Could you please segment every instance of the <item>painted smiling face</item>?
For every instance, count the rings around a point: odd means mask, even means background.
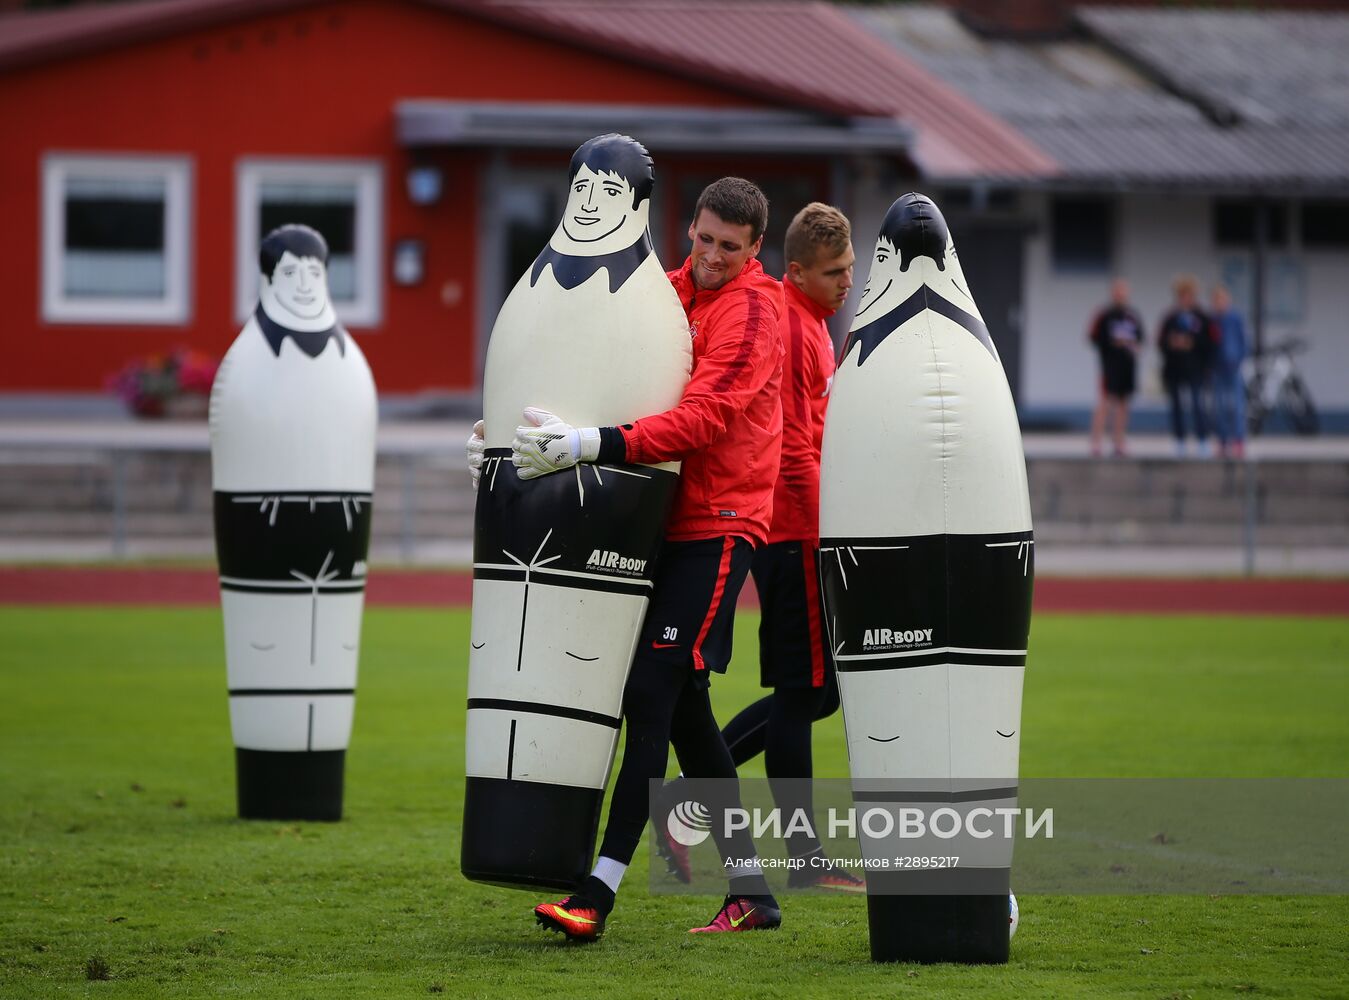
[[[313,320],[319,318],[328,304],[326,265],[316,257],[297,257],[288,250],[282,256],[271,277],[271,290],[276,302],[284,310],[300,320]]]
[[[971,296],[958,259],[949,227],[937,206],[921,194],[911,192],[894,201],[883,220],[873,255],[870,274],[860,300],[853,328],[876,322],[908,299],[923,285],[964,312],[978,317],[978,310]]]
[[[328,292],[326,265],[320,257],[304,254],[298,255],[287,249],[277,260],[270,274],[263,272],[260,284],[260,303],[263,310],[272,321],[289,330],[308,332],[327,330],[335,326],[337,319]]]
[[[883,316],[903,300],[900,290],[911,291],[900,269],[900,259],[895,247],[883,236],[877,242],[871,263],[869,275],[861,295],[854,323],[870,322]]]
[[[607,252],[630,245],[640,237],[646,228],[646,202],[641,203],[640,210],[633,205],[634,193],[628,181],[621,176],[602,170],[596,172],[583,164],[572,179],[560,229],[565,241],[574,245],[559,248],[571,253],[588,255]]]

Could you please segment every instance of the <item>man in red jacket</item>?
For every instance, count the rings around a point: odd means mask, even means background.
[[[841,307],[851,289],[854,260],[849,221],[838,209],[815,201],[798,212],[786,232],[784,288],[787,307],[780,328],[787,355],[782,390],[784,425],[782,456],[767,544],[756,550],[751,569],[762,607],[759,634],[761,684],[774,692],[749,706],[730,721],[722,732],[737,767],[762,751],[776,803],[784,815],[814,816],[808,781],[813,775],[811,724],[836,712],[840,702],[819,587],[818,564],[820,463],[826,407],[835,369],[835,351],[825,320]],[[864,893],[862,880],[830,864],[816,835],[802,831],[786,838],[792,864],[787,885]]]
[[[675,408],[619,427],[573,428],[556,415],[529,409],[513,443],[513,461],[524,479],[570,467],[578,461],[648,463],[682,460],[681,478],[624,699],[625,749],[595,870],[570,897],[534,908],[538,922],[581,941],[598,938],[647,820],[650,781],[664,778],[671,742],[686,776],[723,779],[726,800],[711,803],[713,817],[738,803],[735,768],[714,718],[708,694],[710,672],[724,672],[730,657],[734,608],[756,546],[767,542],[782,436],[781,384],[783,351],[778,326],[783,307],[781,284],[764,273],[757,259],[767,221],[767,200],[756,185],[739,178],[722,178],[701,192],[689,232],[693,248],[682,268],[668,274],[689,319],[693,358],[691,380]],[[714,920],[694,933],[777,928],[782,917],[765,881],[751,840],[744,830],[728,839],[714,822],[713,831],[730,875],[729,893]]]
[[[761,683],[774,691],[737,714],[722,731],[737,767],[762,752],[776,803],[784,816],[813,816],[811,725],[837,711],[839,700],[818,580],[820,458],[826,407],[835,369],[835,351],[825,320],[840,308],[852,286],[854,260],[849,221],[838,209],[815,201],[798,212],[787,229],[784,248],[787,267],[783,282],[786,307],[779,327],[786,353],[781,391],[784,420],[782,455],[767,543],[755,550],[751,570],[762,606],[759,636]],[[788,886],[864,893],[865,882],[830,863],[814,832],[797,831],[786,839],[792,864]],[[653,834],[671,872],[682,881],[689,881],[687,849],[667,838],[659,817],[684,797],[677,782],[669,785],[653,812]]]

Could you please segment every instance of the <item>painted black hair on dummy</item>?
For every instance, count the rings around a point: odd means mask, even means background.
[[[900,271],[907,271],[910,262],[918,257],[927,256],[934,260],[939,270],[945,271],[945,256],[950,230],[940,211],[932,201],[924,195],[914,192],[903,195],[892,204],[883,219],[878,237],[888,240],[900,256]]]
[[[578,148],[571,159],[568,178],[569,183],[574,180],[581,166],[588,166],[596,175],[605,172],[623,177],[634,191],[633,209],[650,198],[654,185],[653,160],[645,147],[633,138],[616,133],[608,133],[590,139]]]
[[[328,246],[322,235],[310,227],[298,224],[287,224],[274,229],[265,236],[260,245],[259,262],[261,272],[270,280],[283,254],[288,251],[298,258],[309,257],[317,258],[327,266],[329,254]]]

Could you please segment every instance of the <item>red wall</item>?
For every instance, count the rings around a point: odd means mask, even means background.
[[[534,38],[416,3],[352,1],[318,5],[0,74],[0,213],[7,238],[0,245],[0,299],[6,306],[1,332],[0,391],[98,391],[107,375],[133,357],[187,345],[221,357],[239,329],[234,316],[235,161],[242,156],[317,156],[379,158],[385,167],[384,324],[377,330],[354,330],[384,392],[472,386],[475,318],[476,179],[481,153],[446,153],[445,197],[434,208],[413,207],[406,198],[402,177],[410,157],[395,143],[393,106],[402,97],[719,106],[746,103],[710,87]],[[79,153],[168,153],[190,155],[194,170],[193,308],[186,326],[157,327],[47,324],[40,319],[41,158],[48,151]],[[427,278],[420,286],[403,289],[388,280],[388,256],[393,240],[408,237],[426,241]],[[458,284],[462,296],[442,295],[446,284]]]

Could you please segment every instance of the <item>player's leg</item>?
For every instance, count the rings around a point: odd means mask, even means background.
[[[824,698],[824,688],[780,687],[774,691],[765,752],[765,766],[774,800],[782,815],[784,826],[795,830],[800,824],[792,823],[793,817],[804,816],[812,827],[812,832],[798,831],[785,838],[789,856],[797,862],[824,852],[813,831],[814,817],[811,783],[813,778],[812,727]]]
[[[744,829],[728,834],[724,818],[727,810],[741,806],[735,766],[713,714],[708,691],[710,674],[724,672],[731,656],[736,601],[750,566],[752,548],[744,538],[723,538],[714,586],[692,649],[694,666],[675,706],[670,737],[685,775],[690,779],[717,779],[704,786],[712,819],[712,831],[724,863],[728,861],[729,892],[720,910],[709,924],[692,930],[696,933],[774,929],[781,923],[781,913],[766,884],[752,839]],[[701,577],[712,579],[709,571]]]
[[[742,828],[728,833],[725,817],[729,810],[742,808],[735,768],[714,717],[704,678],[693,677],[681,695],[672,725],[672,740],[682,768],[708,809],[712,822],[712,832],[728,878],[728,891],[721,907],[708,924],[690,930],[694,933],[731,932],[777,928],[781,922],[781,911],[766,882],[753,840],[748,831]]]
[[[643,633],[642,648],[646,648],[648,630],[665,655],[681,655],[692,660],[693,673],[705,675],[709,671],[724,671],[730,656],[736,602],[752,561],[753,547],[744,538],[729,537],[677,544],[687,565],[679,572],[679,593],[688,595],[686,601],[670,610],[681,615],[683,624],[674,624],[668,613],[649,611],[646,622],[652,626]],[[650,806],[654,845],[666,864],[668,873],[686,884],[690,878],[687,848],[669,838],[666,824],[669,808],[684,799],[676,780]],[[762,735],[754,733],[759,727],[746,719],[741,739],[737,739],[737,752],[744,755],[739,762],[761,751]],[[684,653],[671,652],[669,648],[677,643]]]
[[[774,700],[771,695],[753,702],[739,713],[720,731],[735,768],[763,752],[766,732]],[[687,847],[670,839],[666,825],[670,809],[685,799],[683,788],[683,774],[666,784],[660,795],[652,802],[651,817],[654,844],[666,865],[667,873],[680,882],[689,883],[691,876]]]
[[[765,664],[773,655],[773,633],[785,610],[779,606],[783,561],[781,557],[782,542],[762,546],[754,551],[750,571],[759,598],[760,614],[759,638],[761,682],[766,687],[772,687],[772,682],[763,679],[773,671]],[[722,730],[723,738],[737,767],[763,752],[773,703],[770,695],[752,703],[732,718]]]
[[[775,802],[787,821],[799,814],[813,818],[809,781],[812,776],[811,727],[822,704],[829,657],[819,593],[816,545],[810,541],[790,540],[763,545],[754,554],[752,572],[760,600],[761,617],[759,630],[760,682],[774,693],[746,711],[763,720],[755,735],[765,754],[765,766]],[[819,850],[819,843],[811,834],[795,834],[787,843],[793,858]],[[738,729],[733,722],[727,744],[732,747]],[[732,749],[738,765],[744,760]],[[748,741],[742,737],[735,742],[742,746]]]
[[[663,545],[652,594],[624,695],[623,713],[626,732],[623,762],[614,783],[608,820],[595,870],[567,900],[534,908],[539,922],[579,939],[592,940],[599,935],[648,818],[650,781],[665,777],[674,711],[691,672],[705,668],[704,646],[714,657],[729,656],[729,620],[748,566],[750,545],[741,539],[738,549],[730,537],[668,544]],[[570,925],[565,914],[578,908],[599,913],[599,924]],[[724,622],[725,637],[710,627],[715,620]]]
[[[768,695],[753,702],[734,716],[722,729],[723,738],[737,767],[764,752],[766,733],[773,702],[772,696]]]
[[[819,721],[829,717],[839,710],[841,702],[836,673],[831,663],[826,675],[826,681],[822,697],[814,720]]]
[[[760,586],[766,628],[760,632],[761,682],[774,688],[765,739],[765,768],[775,802],[782,815],[785,828],[792,831],[785,841],[790,858],[802,867],[793,869],[788,884],[797,887],[827,883],[826,888],[862,887],[859,880],[835,887],[833,871],[814,829],[812,724],[838,710],[839,698],[819,581],[818,546],[811,540],[771,544],[755,554],[755,577]],[[792,818],[805,817],[811,829],[806,829]]]
[[[686,671],[666,663],[655,663],[638,653],[624,692],[623,711],[625,733],[624,754],[611,797],[609,817],[595,870],[571,895],[556,903],[542,903],[533,910],[539,923],[574,940],[595,940],[602,934],[606,918],[612,911],[618,889],[635,852],[646,821],[650,779],[663,776],[667,768],[672,715]]]
[[[751,836],[743,828],[729,834],[723,816],[727,811],[741,806],[736,769],[716,723],[706,687],[694,679],[686,686],[676,707],[671,730],[671,739],[685,776],[692,781],[713,819],[712,833],[723,859],[737,859],[741,862],[728,868],[731,893],[739,895],[766,895],[768,890]]]
[[[721,731],[736,769],[764,750],[773,717],[774,750],[766,766],[769,774],[800,774],[808,776],[812,773],[810,724],[833,714],[841,706],[836,677],[830,667],[824,687],[798,690],[778,689],[739,712]],[[687,850],[670,841],[664,825],[670,808],[683,799],[682,776],[667,784],[659,802],[654,804],[651,817],[658,850],[666,862],[669,873],[682,882],[689,882]],[[809,797],[799,801],[788,792],[780,795],[774,786],[774,801],[783,809],[804,808],[810,816],[812,803]],[[809,854],[816,845],[804,842],[800,854]]]

